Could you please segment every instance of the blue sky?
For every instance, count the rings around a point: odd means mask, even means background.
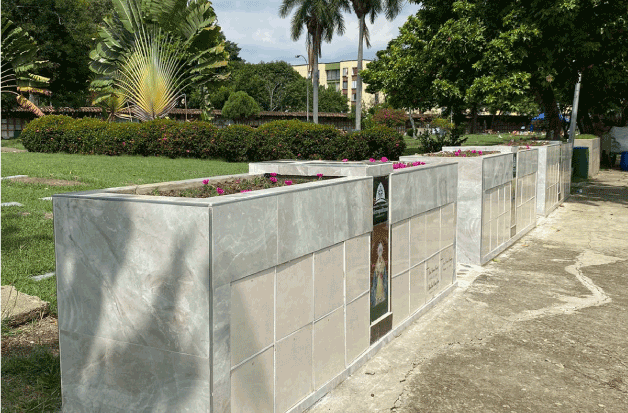
[[[278,11],[282,0],[254,1],[227,1],[217,0],[212,3],[220,25],[228,40],[235,42],[241,48],[240,55],[246,62],[254,63],[284,60],[291,64],[304,64],[303,59],[295,59],[296,54],[306,55],[304,35],[296,43],[290,39],[290,29],[291,17],[280,19]],[[391,22],[380,15],[373,24],[368,23],[372,47],[364,50],[364,59],[374,59],[376,51],[386,48],[388,42],[398,35],[400,26],[406,21],[409,15],[415,14],[420,7],[416,4],[410,4],[406,2],[399,16]],[[358,24],[355,14],[345,14],[345,34],[341,36],[336,35],[331,43],[323,43],[321,63],[356,59],[358,46]]]

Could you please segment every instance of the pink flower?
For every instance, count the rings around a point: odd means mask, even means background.
[[[482,155],[482,151],[479,151],[478,154],[481,155]]]
[[[471,153],[475,154],[476,152],[475,148],[474,150],[471,151]]]
[[[277,183],[277,178],[273,177],[271,177],[270,180],[272,183]]]
[[[225,191],[222,189],[218,187],[216,189],[218,194],[220,195],[224,194]]]
[[[275,177],[277,176],[277,173],[273,173],[275,172],[271,173],[270,172],[270,176]]]
[[[322,173],[318,173],[317,176],[319,178],[320,178],[324,175]]]
[[[343,159],[342,162],[348,162],[348,159]]]
[[[186,150],[187,153],[191,152],[189,151],[191,150]]]
[[[283,183],[285,183],[285,185],[292,185],[293,182],[291,180],[287,180]]]
[[[165,141],[168,139],[164,137],[162,140]]]
[[[375,159],[374,158],[370,158],[369,161],[371,162],[375,162]]]
[[[208,185],[209,183],[209,179],[205,179],[202,181],[203,185]]]
[[[420,165],[420,162],[418,161],[415,162],[414,163],[413,161],[412,166],[416,166]]]
[[[530,146],[528,145],[527,144],[526,149],[530,149]]]
[[[251,190],[242,190],[239,192],[243,193],[247,192],[251,192]]]
[[[122,145],[125,146],[126,146],[126,142],[122,142]]]
[[[384,157],[382,157],[381,160],[383,162],[388,162],[388,158]]]

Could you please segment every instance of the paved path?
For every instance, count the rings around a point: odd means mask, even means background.
[[[483,267],[459,267],[459,288],[432,311],[409,328],[337,388],[311,408],[310,412],[616,412],[628,413],[628,173],[602,170],[597,178],[582,187],[582,193],[573,196],[546,219],[539,221],[538,227],[494,261]]]

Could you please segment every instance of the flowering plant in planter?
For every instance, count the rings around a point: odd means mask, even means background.
[[[425,156],[440,157],[477,157],[485,155],[499,153],[499,151],[488,151],[474,150],[476,149],[463,151],[460,148],[456,151],[445,151],[434,153],[425,154]]]
[[[263,189],[300,184],[328,178],[323,178],[323,174],[319,173],[316,177],[284,177],[280,176],[276,173],[269,173],[262,176],[253,176],[248,178],[238,179],[228,179],[221,181],[212,181],[206,178],[202,182],[202,186],[198,188],[178,190],[174,189],[160,191],[156,190],[153,195],[182,197],[201,198],[205,198],[238,193],[243,193]]]

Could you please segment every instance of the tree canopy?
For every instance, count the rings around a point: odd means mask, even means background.
[[[594,111],[625,110],[627,103],[627,20],[628,0],[609,1],[591,0],[514,0],[480,1],[429,0],[421,2],[422,8],[400,28],[400,35],[389,44],[386,50],[378,52],[376,60],[363,71],[364,80],[369,84],[369,91],[382,90],[396,107],[427,109],[435,107],[446,107],[455,112],[482,107],[497,110],[525,112],[535,109],[536,102],[545,112],[550,124],[549,130],[556,136],[562,127],[558,114],[559,108],[570,105],[578,75],[582,74],[581,116],[586,119]]]
[[[112,8],[112,0],[4,0],[2,4],[2,16],[11,20],[18,26],[27,31],[39,46],[39,59],[46,62],[39,74],[51,79],[47,89],[51,91],[51,96],[40,101],[41,104],[51,104],[58,107],[68,106],[73,107],[87,106],[90,102],[88,87],[91,76],[89,68],[89,53],[95,42],[99,25]]]
[[[214,107],[218,108],[222,107],[232,93],[240,91],[245,92],[254,99],[263,111],[305,111],[308,83],[291,65],[284,61],[280,61],[256,64],[237,62],[229,63],[230,71],[230,77],[224,85],[209,94],[209,99]],[[348,108],[347,98],[339,91],[333,88],[319,87],[319,110],[323,112],[346,112]],[[313,107],[313,95],[310,87],[309,94],[311,112]]]

